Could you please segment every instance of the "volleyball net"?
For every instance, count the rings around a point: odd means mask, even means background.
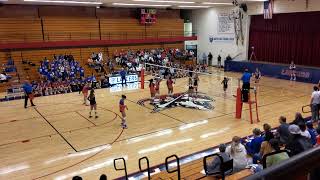
[[[195,81],[197,78],[197,92],[205,94],[212,97],[216,96],[223,97],[232,97],[235,93],[238,86],[237,82],[234,78],[226,76],[224,72],[219,70],[215,69],[211,71],[207,67],[206,69],[202,66],[195,66],[191,69],[187,66],[181,65],[165,66],[148,63],[144,64],[145,75],[144,80],[147,84],[152,78],[155,82],[157,80],[161,80],[161,89],[165,90],[166,86],[166,82],[169,77],[173,78],[174,83],[173,88],[174,86],[174,93],[178,93],[187,92],[190,87],[190,81],[192,81],[191,84],[195,85]],[[228,88],[224,89],[224,78],[226,78]],[[166,92],[160,92],[160,94],[166,94]]]

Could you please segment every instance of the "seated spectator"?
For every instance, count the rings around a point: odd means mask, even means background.
[[[300,127],[294,124],[289,126],[289,131],[291,135],[289,142],[287,143],[285,148],[290,152],[290,156],[293,156],[298,154],[302,152],[311,148],[312,148],[312,144],[303,136],[302,137]]]
[[[8,82],[8,78],[6,74],[4,73],[0,73],[0,83],[4,82]]]
[[[316,138],[317,140],[316,146],[319,146],[320,144],[320,126],[318,126],[318,128],[316,130],[317,134],[318,134]]]
[[[307,129],[310,134],[311,138],[311,141],[312,145],[316,145],[317,143],[317,138],[318,134],[316,130],[313,128],[313,124],[312,121],[308,121],[310,122],[307,122]]]
[[[289,140],[290,133],[288,129],[289,128],[289,124],[286,123],[286,117],[282,116],[280,116],[279,121],[280,125],[277,130],[277,135],[279,138],[281,144],[286,144]]]
[[[291,123],[289,124],[296,124],[294,125],[304,124],[305,123],[305,119],[302,117],[301,113],[297,112],[295,115],[295,120]]]
[[[207,165],[209,166],[207,166],[209,174],[213,173],[220,172],[220,168],[221,162],[220,158],[216,157]],[[220,156],[223,158],[223,162],[229,161],[230,159],[229,155],[228,155],[225,153],[226,149],[226,145],[224,144],[220,144],[222,145],[219,145]]]
[[[259,155],[260,153],[260,159],[259,159],[260,161],[263,157],[264,156],[267,154],[272,152],[272,148],[270,142],[271,139],[274,139],[274,137],[272,133],[266,133],[265,136],[265,138],[261,145],[260,151]]]
[[[280,152],[282,153],[278,153],[267,157],[266,162],[267,167],[270,167],[274,165],[278,164],[283,161],[287,159],[289,159],[289,157],[287,153],[285,152]],[[272,139],[269,141],[271,148],[271,152],[269,153],[273,152],[280,151],[279,142],[277,139]]]
[[[250,164],[250,160],[247,157],[247,153],[245,147],[240,142],[241,138],[237,136],[234,136],[232,139],[231,145],[227,147],[226,152],[233,160],[233,164],[234,172],[235,172],[239,171],[243,169],[249,164]]]
[[[303,123],[304,124],[299,124],[299,127],[301,131],[301,135],[305,137],[309,140],[311,140],[311,136],[308,130],[307,129],[305,124]]]
[[[256,154],[260,152],[261,143],[264,141],[263,136],[262,138],[260,129],[256,128],[254,129],[253,130],[253,135],[254,137],[250,142],[246,143],[246,147],[248,154],[249,154],[253,156]]]
[[[265,132],[264,133],[264,137],[268,136],[267,135],[272,139],[274,138],[274,135],[271,131],[271,126],[269,124],[265,123],[263,126],[263,128]]]

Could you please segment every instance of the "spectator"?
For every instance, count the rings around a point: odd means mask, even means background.
[[[104,174],[102,174],[99,179],[100,180],[107,180],[107,176]]]
[[[222,59],[220,55],[220,53],[217,58],[217,62],[218,68],[221,68],[222,63],[221,65],[221,59]]]
[[[260,151],[259,155],[260,153],[260,158],[261,158],[267,154],[272,152],[272,148],[270,142],[271,139],[275,139],[274,138],[273,134],[267,133],[265,134],[265,138],[261,145]]]
[[[317,140],[317,141],[316,145],[319,146],[320,144],[320,126],[318,126],[318,128],[316,130],[317,134],[318,134],[316,138]]]
[[[208,57],[208,65],[211,66],[212,64],[213,56],[211,52],[209,52]]]
[[[0,73],[0,83],[4,82],[8,82],[8,78],[5,73]]]
[[[249,163],[249,161],[247,157],[247,153],[245,148],[240,142],[241,138],[237,136],[235,136],[232,138],[232,142],[231,145],[227,147],[226,152],[233,160],[233,167],[235,172],[236,172],[245,168]]]
[[[246,147],[248,154],[249,154],[253,156],[256,154],[260,152],[261,143],[264,141],[263,136],[262,138],[260,129],[256,128],[254,129],[253,130],[253,135],[254,137],[250,142],[246,143]]]
[[[273,139],[274,137],[274,135],[271,131],[271,126],[269,124],[265,123],[263,126],[264,132],[265,130],[264,134],[265,138],[267,136],[269,136],[270,139]]]
[[[312,145],[305,137],[301,135],[301,131],[298,125],[292,124],[294,125],[290,125],[289,128],[288,128],[291,135],[290,139],[285,148],[290,151],[290,156],[293,156],[298,154],[302,152],[311,148],[312,148]]]
[[[213,173],[220,172],[220,168],[221,162],[220,158],[216,157],[212,160],[213,161],[209,163],[207,167],[208,167],[208,170],[209,174]],[[219,151],[220,151],[219,155],[223,158],[223,162],[229,161],[230,159],[229,154],[228,156],[225,152],[226,150],[226,146],[225,144],[221,144],[220,146],[219,144]]]
[[[280,152],[282,153],[278,153],[267,157],[266,162],[267,167],[270,167],[274,165],[278,164],[283,161],[287,159],[289,159],[289,157],[287,153],[285,152]],[[280,151],[279,142],[277,139],[271,139],[269,142],[271,147],[271,151],[273,152]]]
[[[305,124],[303,123],[304,124],[299,124],[299,127],[301,131],[301,135],[308,139],[309,140],[311,140],[311,136],[308,130],[307,129]]]
[[[82,180],[82,177],[78,176],[75,176],[71,179],[74,180]]]
[[[313,122],[315,122],[319,120],[319,110],[320,98],[320,94],[319,90],[317,86],[314,86],[313,89],[314,91],[312,93],[310,103],[311,110],[312,114],[312,118],[311,118]]]
[[[291,123],[289,124],[296,124],[294,125],[304,124],[305,123],[305,119],[302,117],[301,113],[297,112],[295,115],[295,120]]]
[[[282,116],[280,116],[279,121],[280,125],[277,130],[277,133],[281,144],[286,144],[289,140],[290,133],[288,129],[289,128],[289,124],[286,123],[286,117]]]
[[[311,137],[311,141],[312,145],[316,145],[317,143],[317,138],[318,134],[316,130],[314,129],[313,124],[310,120],[308,123],[307,121],[307,126],[308,132],[309,132]]]

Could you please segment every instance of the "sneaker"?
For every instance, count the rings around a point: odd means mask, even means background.
[[[89,117],[90,118],[92,118],[91,114]]]
[[[27,106],[24,106],[24,108],[27,108]]]
[[[33,104],[32,104],[31,106],[37,106]]]
[[[95,118],[98,118],[98,116],[95,116]]]
[[[121,127],[124,129],[128,129],[127,125],[125,125]]]

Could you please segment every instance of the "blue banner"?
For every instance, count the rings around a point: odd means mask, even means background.
[[[278,64],[274,64],[260,63],[244,61],[225,61],[225,71],[242,72],[247,68],[248,68],[249,72],[255,72],[255,69],[258,68],[263,76],[273,77],[276,78],[290,80],[291,71],[293,71],[289,69],[289,63],[288,65]],[[296,66],[295,75],[296,73],[296,81],[311,83],[317,84],[320,79],[320,69],[317,68],[307,67]]]

